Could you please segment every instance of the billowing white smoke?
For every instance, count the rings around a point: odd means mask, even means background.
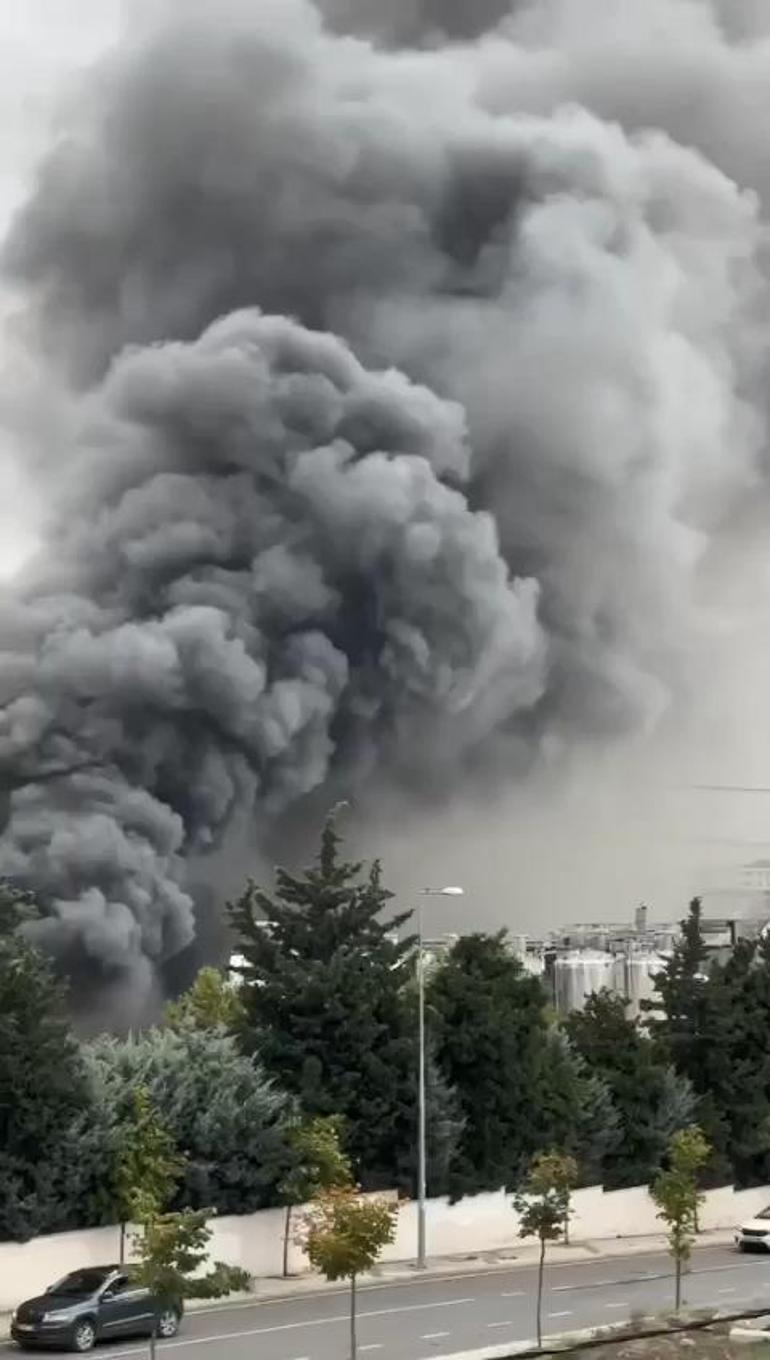
[[[466,765],[508,762],[515,779],[543,748],[648,728],[687,684],[702,564],[718,561],[748,500],[764,488],[766,332],[762,319],[766,106],[770,101],[770,16],[758,8],[665,0],[544,0],[537,4],[355,6],[357,36],[343,0],[230,0],[219,7],[169,0],[90,76],[66,137],[52,151],[4,249],[6,275],[28,295],[27,333],[80,394],[74,433],[56,456],[66,484],[43,558],[2,609],[0,760],[7,803],[0,871],[36,885],[53,914],[45,935],[66,960],[138,973],[183,947],[194,929],[184,861],[217,842],[238,807],[274,818],[330,778],[402,780],[427,793]]]

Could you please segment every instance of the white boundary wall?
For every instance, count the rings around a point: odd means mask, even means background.
[[[102,1228],[38,1238],[24,1244],[0,1243],[0,1312],[43,1289],[67,1271],[84,1265],[109,1263],[118,1257],[118,1228]],[[505,1249],[513,1252],[520,1243],[517,1220],[508,1194],[498,1192],[471,1197],[451,1206],[445,1199],[428,1201],[427,1212],[428,1249],[431,1256],[469,1255]],[[570,1236],[572,1241],[629,1238],[658,1234],[663,1230],[646,1187],[608,1192],[597,1186],[575,1192]],[[240,1217],[223,1217],[213,1220],[212,1257],[244,1268],[256,1279],[281,1275],[284,1210],[274,1209]],[[703,1230],[729,1229],[770,1203],[770,1186],[741,1191],[725,1187],[708,1192],[700,1215]],[[382,1258],[387,1261],[409,1260],[414,1255],[416,1239],[416,1204],[402,1205],[396,1239]],[[299,1247],[292,1245],[289,1264],[292,1273],[303,1273],[309,1268]]]

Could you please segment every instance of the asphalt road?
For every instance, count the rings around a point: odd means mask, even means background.
[[[426,1360],[464,1350],[524,1341],[533,1338],[536,1273],[530,1266],[378,1286],[359,1291],[359,1340],[362,1360]],[[348,1295],[335,1293],[221,1307],[188,1315],[176,1340],[158,1345],[173,1360],[343,1360],[348,1352]],[[547,1270],[543,1330],[548,1334],[619,1322],[641,1312],[662,1311],[673,1301],[673,1284],[669,1258],[659,1253],[578,1264],[556,1265]],[[706,1248],[696,1252],[683,1288],[686,1304],[734,1308],[770,1305],[770,1255],[743,1256],[728,1248]],[[147,1355],[147,1346],[141,1342],[127,1341],[99,1349],[105,1360]],[[14,1353],[14,1346],[0,1346],[0,1356]]]

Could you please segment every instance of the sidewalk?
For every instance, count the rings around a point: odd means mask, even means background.
[[[359,1279],[359,1288],[370,1288],[443,1277],[447,1278],[536,1266],[539,1255],[539,1244],[514,1244],[509,1247],[495,1251],[430,1258],[424,1270],[419,1270],[413,1262],[394,1262],[381,1265]],[[571,1264],[587,1264],[599,1260],[669,1251],[666,1238],[663,1233],[642,1237],[577,1241],[569,1245],[554,1243],[548,1245],[547,1262],[549,1267]],[[259,1301],[340,1291],[339,1284],[328,1284],[317,1276],[310,1274],[285,1280],[278,1278],[255,1279],[253,1291],[248,1295],[238,1295],[239,1299],[252,1298]],[[734,1232],[730,1229],[699,1234],[697,1249],[730,1245],[734,1242]]]
[[[412,1261],[383,1264],[359,1279],[359,1289],[382,1287],[396,1284],[523,1268],[536,1265],[539,1253],[538,1244],[513,1244],[509,1248],[488,1252],[431,1258],[424,1270],[419,1270]],[[642,1237],[577,1241],[568,1245],[557,1243],[549,1245],[547,1258],[549,1269],[560,1265],[589,1263],[601,1260],[668,1251],[664,1234]],[[342,1288],[338,1283],[330,1284],[314,1274],[288,1278],[268,1277],[255,1279],[252,1290],[216,1302],[190,1301],[188,1311],[223,1309],[236,1304],[255,1303],[340,1292]],[[697,1249],[730,1245],[734,1239],[732,1230],[719,1230],[700,1234]],[[0,1313],[0,1339],[6,1339],[9,1331],[10,1313]]]

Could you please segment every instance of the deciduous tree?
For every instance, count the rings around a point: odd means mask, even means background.
[[[283,1276],[288,1276],[288,1262],[293,1208],[310,1202],[327,1190],[350,1186],[352,1181],[351,1164],[342,1147],[342,1121],[336,1116],[318,1116],[299,1120],[289,1128],[288,1142],[295,1161],[279,1185],[280,1196],[285,1206],[283,1256]]]
[[[164,1022],[173,1029],[189,1027],[200,1029],[214,1029],[219,1027],[227,1031],[234,1031],[241,1021],[242,1013],[238,987],[233,985],[221,970],[211,967],[204,967],[199,972],[190,989],[165,1007]]]
[[[137,1286],[148,1289],[154,1297],[158,1306],[150,1342],[150,1356],[155,1360],[157,1336],[171,1333],[186,1298],[207,1299],[224,1297],[235,1291],[248,1289],[252,1281],[245,1270],[215,1261],[204,1274],[200,1270],[207,1262],[211,1230],[208,1223],[210,1210],[187,1210],[177,1213],[158,1213],[151,1198],[139,1203],[142,1219],[142,1230],[134,1238],[135,1263],[130,1268],[132,1277]]]
[[[363,1198],[352,1189],[335,1189],[322,1195],[306,1216],[302,1238],[306,1253],[312,1265],[330,1281],[346,1279],[350,1282],[350,1360],[357,1360],[356,1277],[375,1266],[385,1246],[394,1240],[398,1214],[398,1203],[379,1198]]]
[[[577,1166],[573,1159],[560,1152],[537,1153],[533,1158],[526,1177],[514,1195],[513,1204],[519,1218],[519,1236],[524,1237],[537,1237],[539,1241],[538,1278],[536,1313],[537,1344],[542,1347],[542,1300],[546,1249],[548,1242],[556,1241],[564,1235],[569,1216],[571,1191],[577,1179]]]
[[[146,1087],[138,1086],[131,1091],[128,1116],[116,1129],[116,1156],[114,1176],[115,1203],[120,1225],[120,1263],[125,1259],[125,1227],[127,1222],[136,1220],[140,1206],[152,1205],[157,1213],[167,1208],[186,1165],[177,1148],[174,1139],[157,1112]]]
[[[667,1224],[669,1249],[675,1264],[675,1305],[677,1312],[681,1305],[681,1284],[682,1268],[690,1259],[697,1230],[698,1207],[703,1198],[698,1183],[699,1172],[708,1161],[711,1149],[701,1130],[694,1126],[677,1131],[671,1136],[668,1150],[667,1167],[658,1173],[650,1188],[651,1195],[658,1207],[658,1216]]]

